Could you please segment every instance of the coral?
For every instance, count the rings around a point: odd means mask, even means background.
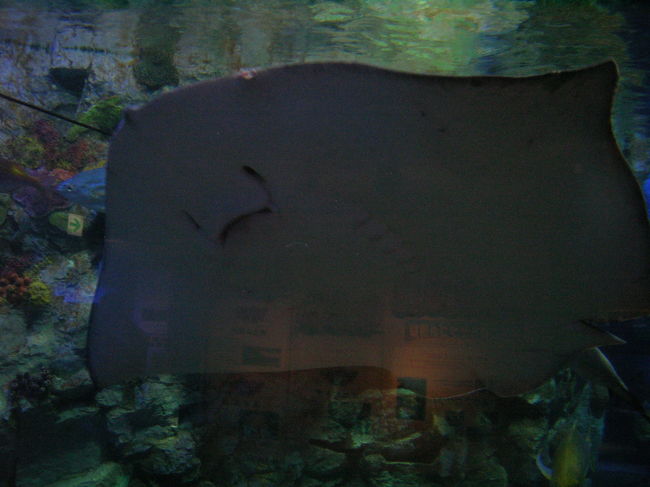
[[[33,281],[28,277],[23,276],[14,271],[5,272],[4,271],[0,277],[0,297],[4,298],[9,304],[16,305],[22,303],[28,294],[28,287]]]
[[[33,307],[41,307],[51,303],[52,295],[50,288],[46,284],[39,280],[16,271],[5,268],[0,275],[0,298],[3,298],[8,303],[15,306],[22,304],[26,304]]]
[[[96,163],[100,153],[105,150],[105,144],[93,139],[82,138],[70,145],[61,153],[58,167],[67,170],[78,172],[88,165]]]
[[[57,184],[74,176],[75,173],[71,171],[61,168],[56,168],[51,171],[50,170],[50,175],[56,180],[55,184]]]
[[[24,272],[28,267],[30,267],[36,258],[35,254],[29,253],[18,255],[7,258],[4,262],[0,276],[1,277],[5,274],[10,272],[14,272],[20,274]]]
[[[44,149],[43,160],[48,167],[53,167],[60,156],[62,138],[59,132],[50,121],[41,119],[33,123],[29,131],[38,139]]]
[[[78,171],[89,164],[96,164],[100,153],[105,152],[106,145],[95,139],[79,139],[79,135],[87,130],[75,125],[68,133],[74,134],[73,140],[66,141],[53,123],[46,120],[38,120],[25,128],[25,134],[8,139],[5,145],[6,155],[17,164],[33,171],[38,169],[39,173],[34,177],[43,176],[46,171],[60,169]],[[98,127],[106,131],[111,131],[120,119],[122,107],[117,97],[111,97],[98,103],[80,117],[81,121]]]
[[[27,292],[27,304],[31,306],[39,308],[47,305],[51,302],[52,296],[50,288],[43,282],[38,280],[32,282],[28,285]]]
[[[56,263],[56,258],[52,255],[39,255],[37,259],[35,256],[31,256],[29,262],[31,266],[29,270],[24,274],[32,278],[32,280],[36,280],[41,272]]]
[[[119,122],[121,118],[124,105],[118,96],[113,96],[98,101],[79,117],[79,121],[86,124],[97,128],[111,134]],[[68,132],[66,137],[70,140],[76,140],[82,134],[88,132],[88,129],[75,125]]]
[[[26,213],[31,217],[40,217],[46,215],[55,209],[67,208],[70,204],[64,197],[50,190],[51,187],[59,182],[56,177],[49,172],[46,168],[38,168],[40,169],[28,171],[29,175],[37,180],[45,190],[41,191],[34,187],[30,186],[21,187],[12,194],[13,199],[18,203],[25,208]]]
[[[87,140],[82,139],[69,146],[62,156],[62,160],[59,165],[63,168],[67,170],[79,171],[88,161],[92,159],[91,153],[91,147]]]
[[[38,168],[44,164],[45,149],[41,143],[36,137],[28,135],[21,135],[10,140],[7,145],[11,153],[11,159],[15,161],[18,164],[30,168]]]
[[[8,384],[8,391],[11,399],[14,403],[22,399],[31,401],[44,399],[50,391],[52,380],[52,375],[50,371],[44,367],[41,367],[38,375],[33,376],[26,372],[21,374],[17,374],[15,378]]]
[[[51,121],[43,119],[39,119],[32,124],[31,129],[31,133],[38,138],[38,139],[45,148],[54,147],[61,142],[61,137],[59,131],[56,129]]]

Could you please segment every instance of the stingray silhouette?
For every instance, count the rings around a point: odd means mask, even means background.
[[[531,390],[584,350],[621,341],[587,324],[592,320],[649,310],[649,229],[642,194],[612,135],[609,117],[618,74],[614,62],[589,68],[524,78],[427,76],[343,63],[293,65],[192,85],[163,95],[139,109],[126,111],[123,124],[111,141],[108,166],[105,259],[91,318],[89,357],[92,376],[100,386],[155,373],[285,371],[344,366],[381,368],[394,375],[426,378],[428,395],[443,397],[485,388],[504,396]]]

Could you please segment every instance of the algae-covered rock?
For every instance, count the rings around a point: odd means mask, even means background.
[[[56,211],[51,213],[48,217],[48,222],[53,226],[64,232],[68,231],[67,230],[68,220],[68,212],[60,211]]]
[[[368,477],[368,484],[372,487],[418,487],[435,485],[428,482],[417,471],[414,465],[405,463],[406,464],[397,464],[391,465],[375,474]]]
[[[469,470],[468,474],[468,478],[463,481],[459,485],[459,487],[508,487],[508,478],[507,471],[499,464],[495,460],[493,461],[487,462],[475,468]]]
[[[108,387],[100,391],[96,395],[95,400],[97,404],[103,407],[115,407],[121,404],[124,400],[124,392],[121,386],[117,385],[117,386]]]
[[[133,74],[138,83],[148,90],[156,90],[166,86],[176,86],[179,82],[179,74],[175,64],[174,59],[180,34],[178,28],[172,23],[173,11],[165,8],[148,8],[142,13],[137,28],[137,50],[138,54],[136,63],[133,68]]]
[[[321,478],[331,476],[341,471],[345,465],[346,461],[346,456],[343,452],[338,452],[325,448],[311,446],[302,453],[305,459],[305,473],[312,477]]]
[[[20,348],[24,343],[26,338],[27,326],[23,314],[15,310],[8,310],[2,312],[0,316],[0,370],[5,362],[11,360],[14,355],[18,352]]]
[[[130,476],[128,469],[117,463],[112,462],[108,462],[102,464],[96,468],[78,475],[69,477],[65,479],[48,485],[43,487],[125,487],[129,486]]]
[[[87,407],[76,407],[62,414],[58,414],[47,406],[43,406],[21,413],[20,441],[17,446],[17,475],[20,487],[42,487],[56,482],[60,485],[78,485],[65,483],[72,476],[84,474],[99,467],[104,462],[104,449],[103,420],[97,408]]]
[[[14,162],[18,165],[33,169],[42,166],[44,162],[45,149],[36,137],[28,135],[21,135],[9,141],[8,145],[13,157]]]
[[[200,461],[196,456],[196,445],[190,433],[181,431],[178,435],[166,438],[155,443],[151,452],[144,461],[140,464],[143,469],[149,473],[158,476],[182,476],[186,479],[195,478],[198,474],[198,469],[200,465]]]
[[[296,487],[339,487],[342,485],[338,479],[330,480],[326,480],[316,479],[308,477],[302,477]],[[354,487],[365,487],[365,483],[360,483]],[[353,487],[351,484],[346,484],[346,487]]]
[[[100,100],[93,105],[86,111],[80,115],[78,120],[83,123],[101,130],[106,133],[112,133],[119,122],[124,108],[124,104],[118,96],[113,96]],[[71,140],[76,140],[80,135],[90,130],[78,125],[74,125],[67,133],[67,138]]]
[[[168,85],[176,86],[179,81],[178,72],[173,63],[173,58],[158,53],[154,53],[142,57],[133,68],[133,72],[136,79],[140,84],[153,91]]]
[[[357,13],[354,9],[333,1],[317,2],[316,4],[310,6],[314,21],[318,23],[337,23],[350,21]]]
[[[165,376],[157,376],[136,384],[131,383],[105,389],[96,395],[96,400],[99,405],[109,409],[105,413],[106,427],[113,450],[126,464],[134,464],[149,477],[165,477],[173,486],[196,480],[200,463],[197,444],[190,432],[184,429],[185,425],[179,425],[179,414],[180,408],[187,405],[189,395],[179,379]]]

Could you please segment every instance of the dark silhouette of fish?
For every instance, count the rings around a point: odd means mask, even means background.
[[[544,465],[541,454],[537,456],[536,461],[538,468],[548,481],[551,487],[580,487],[584,485],[591,466],[591,460],[590,455],[592,446],[588,435],[583,432],[579,432],[578,424],[574,423],[559,434],[559,438],[552,457],[552,463],[550,467]]]
[[[49,194],[46,188],[41,184],[39,180],[28,174],[26,170],[20,165],[0,156],[0,192],[10,193],[22,187],[27,186],[35,188],[39,193],[45,197]]]
[[[0,156],[0,192],[11,193],[14,200],[21,205],[30,217],[43,217],[55,209],[68,207],[69,203],[54,191],[51,186],[55,178],[43,170],[32,171],[32,175],[21,166],[5,158]]]
[[[397,377],[425,378],[427,396],[448,396],[485,388],[501,395],[519,394],[538,385],[583,351],[620,341],[590,325],[590,321],[650,310],[650,233],[642,194],[612,135],[609,116],[618,74],[613,61],[589,68],[526,78],[421,76],[353,64],[311,64],[282,67],[179,89],[125,114],[124,123],[111,142],[108,167],[105,259],[89,332],[89,359],[93,377],[100,386],[153,373],[278,371],[347,366],[384,368]]]

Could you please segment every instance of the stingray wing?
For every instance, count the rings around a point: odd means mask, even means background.
[[[502,395],[526,391],[551,375],[578,350],[615,341],[611,337],[579,323],[621,309],[647,309],[648,227],[641,193],[612,136],[609,117],[617,76],[612,62],[586,69],[526,78],[419,76],[353,64],[313,64],[282,67],[258,73],[253,79],[227,78],[176,90],[125,116],[125,123],[110,145],[105,262],[93,311],[90,336],[90,363],[94,377],[101,385],[151,373],[273,371],[339,366],[368,366],[388,369],[394,375],[426,378],[430,395],[452,395],[485,386]]]

